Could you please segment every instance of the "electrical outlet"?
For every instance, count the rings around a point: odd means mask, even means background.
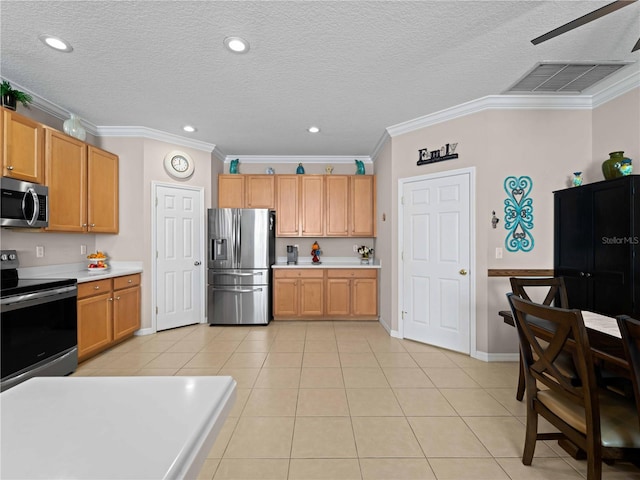
[[[81,245],[80,248],[80,254],[85,255],[86,255],[87,251],[87,246],[85,245]]]
[[[495,250],[495,258],[498,259],[502,259],[503,257],[503,250],[501,247],[497,247]]]
[[[359,246],[360,245],[354,244],[353,247],[353,252],[356,253],[357,253]]]
[[[36,246],[36,256],[37,258],[41,258],[44,257],[44,247],[42,246]]]

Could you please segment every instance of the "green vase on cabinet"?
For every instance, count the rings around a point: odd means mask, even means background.
[[[602,165],[602,169],[604,176],[607,180],[621,177],[630,174],[632,170],[632,164],[631,159],[624,157],[624,152],[622,151],[609,152],[610,158],[604,161]]]

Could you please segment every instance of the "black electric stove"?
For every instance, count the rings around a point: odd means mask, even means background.
[[[59,376],[71,374],[77,368],[77,280],[73,278],[19,278],[18,271],[19,261],[15,250],[1,250],[0,255],[0,325],[1,329],[0,342],[0,392],[34,376]]]

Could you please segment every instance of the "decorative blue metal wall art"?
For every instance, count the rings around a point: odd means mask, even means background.
[[[520,176],[522,177],[508,176],[504,182],[504,188],[507,194],[504,211],[505,215],[505,228],[508,232],[505,242],[506,249],[511,252],[521,251],[528,252],[532,250],[534,246],[534,240],[530,231],[533,227],[533,199],[529,196],[532,189],[532,179],[528,176]]]

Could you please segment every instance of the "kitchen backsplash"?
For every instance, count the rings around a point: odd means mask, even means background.
[[[298,252],[299,258],[307,256],[311,258],[311,247],[316,240],[319,245],[323,255],[334,257],[360,257],[357,253],[353,251],[354,244],[360,246],[364,245],[375,248],[375,239],[370,237],[364,238],[357,237],[341,238],[335,238],[321,237],[317,238],[309,237],[296,237],[286,238],[280,237],[276,239],[276,257],[286,257],[287,254],[286,245],[298,245]]]

